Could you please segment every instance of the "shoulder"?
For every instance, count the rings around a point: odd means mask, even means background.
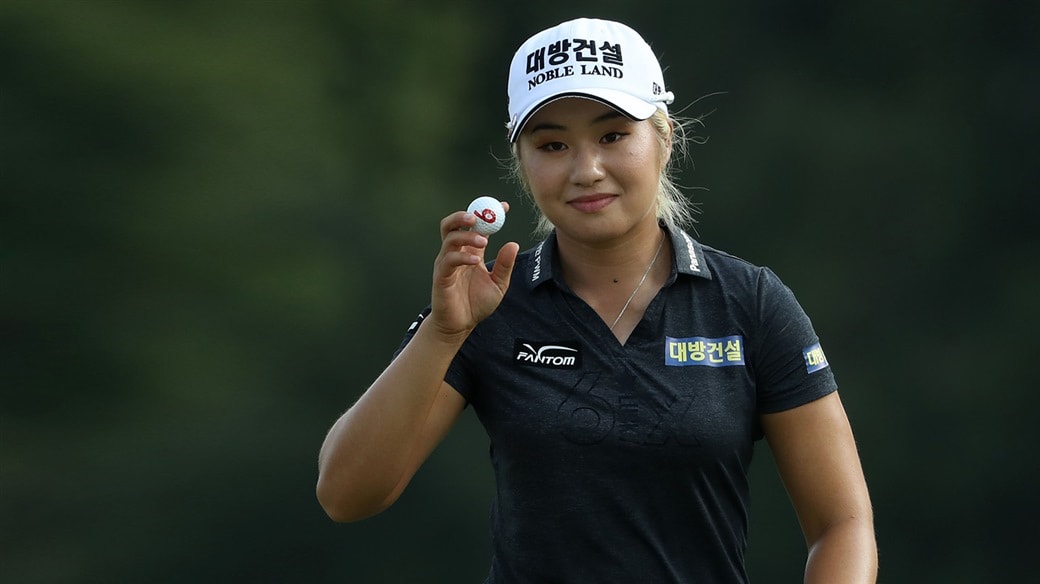
[[[725,281],[755,277],[765,269],[742,258],[703,243],[682,229],[670,229],[674,256],[673,265],[674,271],[682,275],[693,276],[707,280],[717,280],[721,278]]]
[[[741,257],[735,255],[701,243],[701,247],[704,253],[705,259],[710,265],[726,271],[755,271],[761,269],[761,267]]]
[[[701,244],[705,261],[714,279],[723,287],[738,286],[743,286],[755,289],[765,286],[782,285],[779,277],[769,268],[728,252],[707,245]]]
[[[687,278],[688,283],[702,290],[712,290],[717,297],[727,303],[733,303],[744,306],[746,311],[753,314],[761,314],[772,311],[769,307],[783,307],[782,312],[787,313],[796,308],[797,302],[792,291],[771,268],[750,261],[738,256],[698,242],[708,277],[706,281],[695,278]]]

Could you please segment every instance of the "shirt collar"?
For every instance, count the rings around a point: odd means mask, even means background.
[[[664,228],[670,237],[674,253],[673,269],[679,273],[711,279],[712,277],[705,260],[703,246],[683,230],[679,229],[672,230],[665,226]],[[531,262],[525,275],[529,288],[533,289],[543,283],[553,279],[555,264],[557,260],[557,243],[555,230],[550,235],[533,249]]]
[[[679,273],[711,279],[712,277],[705,260],[704,247],[683,230],[679,229],[673,231],[666,229],[671,236],[674,254],[674,267]]]
[[[529,288],[533,289],[543,283],[549,281],[553,278],[553,272],[556,250],[556,235],[554,230],[549,236],[535,247],[532,253],[532,260],[529,265],[528,273],[525,275]]]

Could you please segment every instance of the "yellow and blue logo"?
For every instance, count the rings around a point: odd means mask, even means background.
[[[807,370],[807,373],[811,374],[826,368],[830,366],[819,342],[817,343],[803,350],[803,354]]]
[[[670,366],[698,366],[717,367],[740,366],[745,365],[744,351],[744,342],[742,336],[736,335],[718,338],[697,337],[679,338],[666,337],[665,354],[665,365]]]

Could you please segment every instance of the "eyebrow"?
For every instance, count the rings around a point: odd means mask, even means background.
[[[610,108],[610,110],[593,119],[590,125],[597,124],[609,120],[619,118],[626,118],[628,117],[616,110]],[[543,122],[530,128],[530,134],[541,130],[565,130],[566,126],[560,124],[549,122]]]

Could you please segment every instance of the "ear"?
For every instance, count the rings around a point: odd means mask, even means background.
[[[662,145],[662,163],[661,161],[662,170],[669,163],[673,148],[674,134],[675,129],[673,120],[669,117],[667,120],[667,135],[661,137]]]

